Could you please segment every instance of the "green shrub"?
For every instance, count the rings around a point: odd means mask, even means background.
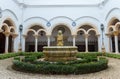
[[[21,56],[34,56],[38,58],[39,58],[43,57],[43,53],[41,52],[23,52],[25,53],[20,53]]]
[[[20,61],[20,57],[14,57],[14,60],[16,60]]]
[[[38,58],[39,58],[43,57],[43,53],[39,52],[34,53],[28,52],[20,52],[16,53],[10,53],[4,54],[0,54],[0,59],[4,59],[13,57],[20,56],[34,56]]]
[[[120,59],[120,54],[116,54],[110,53],[106,53],[107,58],[108,57]]]
[[[0,59],[4,59],[13,57],[18,56],[21,54],[19,53],[10,53],[6,54],[0,54]]]
[[[78,53],[77,56],[77,58],[84,58],[82,59],[91,58],[89,57],[93,58],[97,58],[97,56],[102,56],[102,53]]]
[[[100,71],[107,68],[108,67],[107,63],[108,65],[108,60],[104,58],[99,58],[99,61],[95,62],[83,63],[78,63],[74,64],[76,63],[71,64],[73,63],[69,64],[59,63],[60,64],[52,63],[47,63],[47,65],[45,64],[42,63],[44,62],[37,64],[29,63],[17,61],[13,61],[14,67],[15,68],[20,69],[18,70],[22,70],[32,72],[44,74],[82,74],[95,72]]]
[[[26,57],[22,60],[25,62],[32,62],[38,59],[37,58],[36,56],[24,56]]]

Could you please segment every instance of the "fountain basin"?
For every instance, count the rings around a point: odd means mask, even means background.
[[[75,46],[54,46],[46,47],[48,46],[44,47],[43,46],[43,51],[45,59],[45,61],[50,61],[54,62],[61,61],[67,61],[76,60],[76,58],[77,60],[76,55],[78,51],[77,52],[77,47]]]

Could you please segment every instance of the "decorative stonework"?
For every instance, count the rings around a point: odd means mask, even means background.
[[[89,34],[85,34],[84,37],[87,38],[91,35]]]
[[[68,46],[52,46],[50,47],[46,47],[42,48],[44,49],[43,53],[44,52],[46,62],[47,61],[65,61],[76,60],[77,48],[78,47]]]
[[[109,33],[104,34],[108,37],[111,37],[111,34]]]
[[[8,37],[10,34],[10,32],[3,32],[5,35],[6,36]]]
[[[12,34],[12,37],[15,38],[19,35],[17,34]]]
[[[114,31],[113,34],[116,36],[118,36],[119,32],[118,31]]]
[[[37,34],[33,35],[36,39],[40,36],[39,35],[35,35]]]
[[[24,38],[28,37],[26,36],[28,35],[23,35]]]

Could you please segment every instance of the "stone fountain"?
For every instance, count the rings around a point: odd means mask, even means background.
[[[43,47],[43,51],[45,59],[45,61],[50,61],[54,62],[61,61],[70,61],[78,59],[76,57],[77,51],[77,47],[75,46],[64,46],[63,35],[61,30],[58,31],[57,40],[57,46],[47,46]]]

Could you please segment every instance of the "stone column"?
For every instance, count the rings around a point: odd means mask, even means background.
[[[110,34],[106,34],[106,36],[107,36],[109,40],[108,41],[108,50],[109,48],[108,52],[112,52],[111,49],[111,35]]]
[[[48,48],[50,45],[50,36],[52,35],[47,35],[48,40],[47,43]]]
[[[95,35],[97,36],[98,42],[98,52],[100,52],[100,48],[101,50],[100,45],[100,34]]]
[[[2,28],[1,30],[0,28],[0,32],[3,32]]]
[[[76,46],[76,35],[72,35],[73,37],[73,46]]]
[[[109,51],[113,52],[112,41],[112,36],[110,39],[110,45],[111,49],[110,47],[111,50]]]
[[[38,35],[34,35],[35,39],[35,52],[38,52]]]
[[[85,48],[86,46],[85,52],[88,52],[88,40],[89,34],[85,34]]]
[[[118,50],[118,32],[117,31],[113,31],[115,32],[113,33],[115,38],[115,53],[116,53],[120,52]]]
[[[26,48],[24,47],[26,46],[25,43],[27,35],[23,35],[23,42],[22,46],[23,44],[22,48],[23,46],[22,50],[24,53]]]
[[[12,34],[12,51],[15,52],[15,38],[19,35],[17,34]]]
[[[8,53],[8,49],[9,45],[8,47],[9,42],[9,38],[10,32],[4,32],[5,36],[6,36],[5,45],[5,53]]]

